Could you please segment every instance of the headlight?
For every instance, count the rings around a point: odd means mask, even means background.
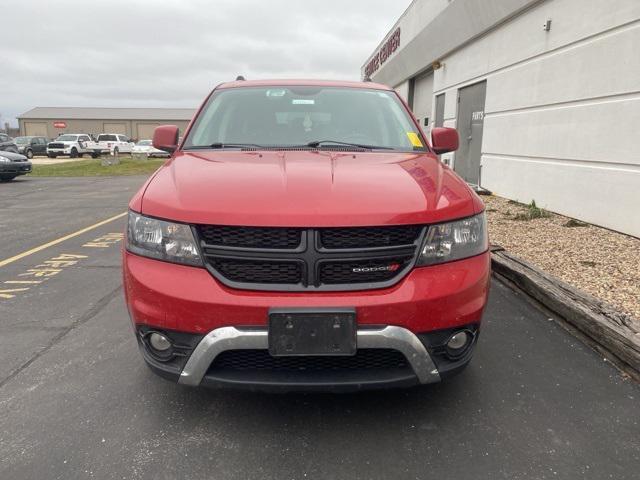
[[[183,224],[173,223],[143,216],[130,211],[128,217],[128,231],[126,248],[131,252],[139,255],[161,260],[195,266],[203,266],[190,226]]]
[[[9,158],[5,157],[0,155],[0,163],[8,163],[10,162]]]
[[[462,259],[480,254],[488,249],[488,239],[485,214],[483,213],[475,216],[452,222],[429,226],[427,236],[418,260],[418,265],[430,265]]]

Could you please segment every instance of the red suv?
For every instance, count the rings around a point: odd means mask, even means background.
[[[352,390],[433,383],[461,371],[471,359],[489,289],[490,261],[483,202],[457,175],[439,161],[437,155],[458,148],[458,135],[454,129],[433,128],[431,146],[401,98],[389,87],[368,82],[278,81],[239,81],[218,85],[204,102],[180,142],[177,126],[157,127],[153,141],[155,147],[171,153],[171,159],[153,175],[131,201],[123,263],[126,300],[142,355],[153,371],[170,380],[187,385],[247,387],[253,389],[311,389]]]

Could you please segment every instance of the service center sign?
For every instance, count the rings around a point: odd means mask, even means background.
[[[57,121],[53,123],[54,128],[66,128],[67,126],[66,122],[61,121]]]
[[[374,55],[366,66],[365,69],[365,77],[369,77],[379,69],[381,65],[385,63],[388,58],[397,50],[400,44],[400,27],[398,27],[390,36],[382,46]]]

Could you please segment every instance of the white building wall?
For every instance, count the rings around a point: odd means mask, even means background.
[[[640,4],[639,0],[549,0],[533,7],[442,59],[443,67],[434,72],[434,94],[446,92],[445,126],[455,126],[457,106],[457,91],[460,87],[487,79],[487,91],[481,164],[482,168],[481,185],[502,196],[525,202],[535,199],[538,205],[553,211],[640,237]],[[552,20],[551,31],[545,32],[542,26],[548,18]]]

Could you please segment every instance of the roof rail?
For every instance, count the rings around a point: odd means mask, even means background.
[[[236,81],[244,81],[246,80],[244,76],[243,75],[239,75],[236,77]]]

